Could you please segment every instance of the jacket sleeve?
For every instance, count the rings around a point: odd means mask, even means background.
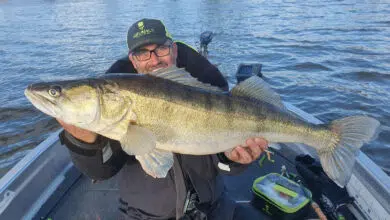
[[[247,164],[242,164],[231,161],[225,156],[223,152],[221,153],[220,153],[212,155],[212,157],[214,165],[218,171],[220,173],[226,175],[235,175],[239,174],[245,170],[249,165]]]
[[[124,153],[120,146],[119,142],[115,141],[99,135],[95,143],[91,144],[83,142],[75,138],[71,134],[64,130],[59,134],[61,144],[65,145],[69,150],[72,161],[77,168],[84,174],[92,179],[97,180],[102,180],[107,179],[115,175],[123,166],[130,156]]]

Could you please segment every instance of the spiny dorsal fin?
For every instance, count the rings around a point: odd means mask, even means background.
[[[286,110],[286,108],[282,102],[282,101],[278,93],[275,92],[264,80],[257,76],[253,76],[243,81],[237,85],[231,90],[231,94],[234,96],[241,97],[246,97],[253,98],[253,99],[265,102],[275,106],[281,109]]]
[[[199,80],[190,75],[189,71],[188,73],[184,68],[177,68],[176,66],[172,66],[172,67],[164,69],[159,70],[155,72],[149,73],[147,74],[151,75],[169,80],[185,85],[204,89],[209,91],[222,92],[224,91],[218,87],[208,84],[200,82]]]

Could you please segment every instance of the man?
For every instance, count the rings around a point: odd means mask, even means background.
[[[68,148],[75,166],[92,179],[104,180],[120,172],[120,211],[130,219],[172,219],[176,218],[189,219],[209,219],[247,219],[246,215],[251,212],[235,204],[224,192],[224,185],[220,174],[233,174],[245,169],[246,165],[257,159],[267,147],[266,140],[259,138],[252,138],[246,141],[246,146],[236,146],[233,150],[213,155],[196,156],[175,154],[173,167],[165,178],[154,178],[146,174],[133,156],[125,154],[118,142],[99,135],[95,133],[72,126],[59,121],[65,130],[60,135],[61,140]],[[127,40],[129,50],[128,57],[120,60],[113,64],[107,72],[150,73],[159,69],[174,66],[183,67],[200,81],[227,89],[227,83],[217,68],[191,48],[182,43],[175,43],[160,20],[143,19],[133,24],[129,29]]]

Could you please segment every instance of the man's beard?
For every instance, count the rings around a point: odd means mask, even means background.
[[[152,72],[156,71],[160,69],[169,67],[168,64],[161,62],[160,63],[152,67],[149,67],[147,70],[148,74],[150,72]]]

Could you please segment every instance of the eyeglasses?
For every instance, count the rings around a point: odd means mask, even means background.
[[[158,57],[162,57],[166,56],[170,54],[170,49],[172,45],[172,44],[167,45],[163,44],[165,45],[160,45],[154,49],[152,50],[140,49],[142,50],[135,51],[131,54],[139,61],[145,61],[150,59],[151,57],[152,52]]]

